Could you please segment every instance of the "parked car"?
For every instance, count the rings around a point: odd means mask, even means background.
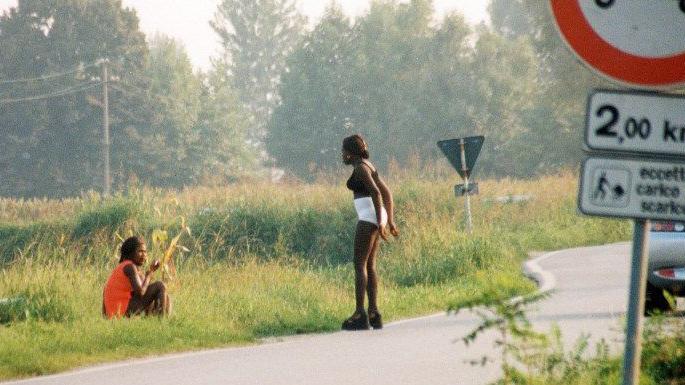
[[[664,312],[673,310],[673,304],[667,300],[664,291],[674,296],[685,296],[685,223],[677,222],[670,222],[653,221],[649,236],[649,263],[645,307],[645,315],[658,310]]]

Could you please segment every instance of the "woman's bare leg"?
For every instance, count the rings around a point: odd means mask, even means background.
[[[163,315],[167,315],[169,312],[169,299],[166,287],[164,283],[160,281],[156,281],[148,287],[148,291],[150,291],[151,298],[153,299],[152,301],[146,310],[146,314]]]
[[[367,262],[371,253],[374,244],[378,236],[378,231],[377,226],[371,223],[363,221],[358,221],[356,231],[354,245],[355,284],[355,290],[356,310],[359,314],[365,312],[365,308],[364,304],[365,300],[368,281],[367,270]]]
[[[376,236],[372,246],[370,252],[366,265],[367,275],[367,284],[366,289],[368,297],[368,308],[369,312],[377,312],[378,310],[377,302],[378,282],[378,276],[376,268],[376,259],[381,237]]]
[[[152,314],[157,315],[165,315],[169,314],[170,307],[170,303],[165,284],[161,281],[157,281],[148,286],[145,293],[142,297],[133,297],[130,302],[127,311],[127,315],[133,315],[145,312],[146,315]]]

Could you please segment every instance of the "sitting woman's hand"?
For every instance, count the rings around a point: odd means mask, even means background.
[[[156,271],[160,266],[161,264],[159,260],[155,260],[150,266],[148,270],[148,273],[152,273]]]

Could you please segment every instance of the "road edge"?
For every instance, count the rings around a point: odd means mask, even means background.
[[[538,294],[544,294],[556,289],[556,277],[551,273],[542,268],[539,263],[556,255],[566,250],[556,250],[558,251],[548,252],[536,257],[526,260],[522,265],[522,271],[525,276],[536,283],[538,287]]]

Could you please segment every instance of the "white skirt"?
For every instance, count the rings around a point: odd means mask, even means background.
[[[364,197],[360,198],[354,199],[354,203],[356,211],[358,216],[358,220],[361,221],[369,222],[378,226],[375,208],[371,197]],[[382,206],[381,220],[384,227],[387,223],[387,214],[386,209]]]

